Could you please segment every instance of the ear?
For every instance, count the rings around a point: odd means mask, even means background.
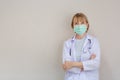
[[[86,32],[88,32],[89,28],[89,24],[87,23],[86,22],[87,30]]]
[[[89,24],[87,23],[86,22],[87,28],[89,28]]]

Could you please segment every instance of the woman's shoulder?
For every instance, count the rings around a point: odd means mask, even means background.
[[[91,39],[93,43],[95,42],[99,43],[99,42],[98,38],[94,35],[93,34],[89,34],[87,35],[89,39]]]
[[[67,39],[63,42],[66,43],[70,43],[72,41],[72,37]]]
[[[96,39],[97,41],[97,37],[95,35],[91,34],[87,34],[87,37],[91,39]]]
[[[65,47],[69,48],[70,47],[72,43],[71,42],[71,38],[70,38],[66,40],[65,40],[63,44]]]
[[[65,40],[64,43],[65,44],[69,44],[70,45],[74,39],[75,36],[71,36],[71,37]]]

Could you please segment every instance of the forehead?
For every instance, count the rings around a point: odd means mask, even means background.
[[[86,21],[84,17],[74,17],[73,22],[74,23],[86,23]]]

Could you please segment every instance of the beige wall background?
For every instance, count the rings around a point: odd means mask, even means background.
[[[88,17],[90,24],[90,29],[89,33],[91,34],[95,34],[99,40],[100,42],[101,48],[101,52],[102,56],[101,57],[100,80],[118,80],[120,79],[119,74],[120,76],[120,62],[119,64],[120,58],[120,45],[119,47],[120,41],[120,35],[119,37],[120,31],[120,1],[118,0],[0,0],[0,80],[63,80],[64,76],[64,71],[63,71],[61,66],[62,60],[62,52],[63,42],[67,39],[71,37],[72,37],[73,33],[72,29],[70,28],[71,20],[73,15],[78,12],[82,12],[86,14]]]

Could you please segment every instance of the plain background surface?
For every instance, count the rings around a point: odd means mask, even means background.
[[[62,60],[62,52],[63,42],[69,38],[73,36],[73,32],[70,26],[72,17],[75,13],[80,12],[82,12],[86,14],[90,23],[90,29],[89,33],[91,34],[95,34],[99,40],[100,41],[101,49],[101,61],[100,76],[100,80],[120,80],[120,57],[120,41],[120,7],[120,1],[118,0],[0,0],[0,80],[63,80],[64,76],[64,71],[63,71],[61,66]]]

